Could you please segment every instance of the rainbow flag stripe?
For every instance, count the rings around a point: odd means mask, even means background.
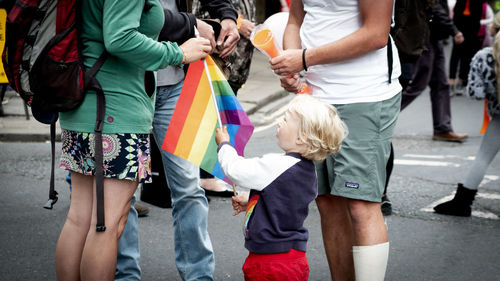
[[[172,117],[161,148],[189,161],[215,176],[228,181],[221,169],[217,159],[217,146],[215,142],[215,130],[217,126],[217,114],[211,93],[208,76],[206,74],[203,61],[201,60],[190,64],[181,93]],[[231,138],[231,142],[237,151],[239,155],[243,156],[244,148],[251,136],[254,128],[230,87],[224,76],[210,56],[206,60],[222,124],[226,125]]]
[[[258,203],[259,195],[253,195],[249,200],[247,206],[246,212],[245,214],[245,218],[243,226],[243,233],[246,239],[247,238],[249,237],[248,223],[250,219],[254,209],[257,203]]]

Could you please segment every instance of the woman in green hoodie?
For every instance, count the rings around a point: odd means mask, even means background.
[[[107,228],[102,232],[96,232],[96,216],[94,132],[96,112],[96,93],[92,91],[88,92],[81,106],[74,110],[60,114],[60,123],[62,130],[62,151],[60,167],[71,171],[72,189],[70,208],[56,248],[56,272],[58,280],[113,280],[116,264],[117,245],[126,221],[132,197],[139,183],[151,181],[148,135],[152,127],[155,97],[155,86],[147,87],[153,77],[147,74],[170,65],[178,66],[198,60],[207,56],[211,49],[209,40],[198,38],[192,38],[180,46],[171,42],[157,42],[158,35],[164,24],[164,12],[158,0],[123,1],[119,0],[82,0],[82,33],[84,65],[89,68],[105,50],[109,55],[96,76],[102,87],[105,97],[105,115],[102,133],[104,181],[104,209]]]

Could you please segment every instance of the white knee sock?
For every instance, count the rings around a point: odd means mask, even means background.
[[[353,246],[353,255],[355,274],[355,281],[383,281],[385,276],[389,253],[389,242],[379,244],[367,246]]]

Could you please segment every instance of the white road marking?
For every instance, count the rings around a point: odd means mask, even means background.
[[[452,163],[453,162],[439,161],[431,161],[415,160],[399,159],[395,159],[393,164],[400,165],[423,166],[444,167],[449,166],[456,167],[460,167],[460,164]]]
[[[490,182],[498,180],[500,177],[495,175],[485,175],[483,179],[479,185],[479,188],[484,185]]]
[[[444,159],[448,158],[455,159],[461,159],[471,161],[475,160],[475,156],[468,156],[450,155],[430,155],[410,154],[405,154],[401,157],[415,158],[419,158],[438,159]]]

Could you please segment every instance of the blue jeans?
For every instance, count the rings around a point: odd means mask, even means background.
[[[199,184],[199,168],[186,160],[160,149],[181,91],[183,82],[174,85],[158,87],[155,106],[155,113],[153,123],[153,135],[162,155],[163,165],[168,185],[171,191],[174,240],[176,265],[182,280],[213,280],[213,276],[215,265],[213,250],[207,228],[208,212],[208,203],[203,190]]]
[[[141,280],[140,256],[138,230],[138,214],[134,206],[136,199],[135,194],[132,199],[127,222],[119,241],[118,247],[117,262],[115,274],[115,280],[131,281],[132,280]]]

